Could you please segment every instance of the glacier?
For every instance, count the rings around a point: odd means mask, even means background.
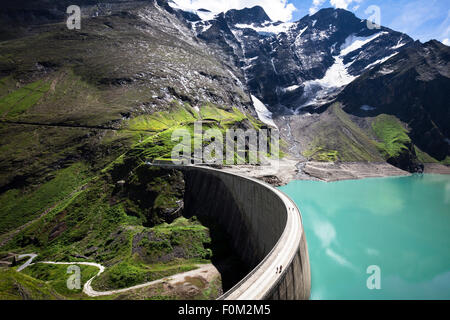
[[[255,110],[257,113],[259,119],[264,123],[272,127],[274,127],[278,129],[277,125],[275,124],[272,118],[272,114],[267,108],[259,99],[252,95],[251,94],[251,98],[253,102]]]

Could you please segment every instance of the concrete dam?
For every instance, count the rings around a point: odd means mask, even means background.
[[[185,210],[205,218],[212,219],[222,227],[231,239],[232,248],[251,271],[243,279],[223,295],[218,299],[243,300],[298,300],[309,299],[311,286],[310,266],[306,240],[299,211],[295,204],[285,195],[280,191],[261,181],[207,167],[179,167],[169,166],[184,172],[185,180]]]

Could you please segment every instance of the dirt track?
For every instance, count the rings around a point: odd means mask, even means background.
[[[105,267],[99,264],[91,262],[61,262],[44,261],[36,263],[59,265],[81,265],[92,266],[98,268],[99,272],[85,283],[82,292],[91,297],[108,296],[152,286],[162,283],[167,283],[168,285],[175,286],[183,283],[190,278],[200,277],[206,280],[210,280],[219,274],[219,272],[214,265],[210,264],[198,265],[198,269],[193,270],[186,272],[177,274],[153,281],[134,286],[128,288],[106,291],[97,291],[92,288],[92,281],[105,271]],[[28,255],[23,255],[23,257],[30,256],[30,259],[16,271],[21,271],[32,264],[31,261],[37,256],[33,254]]]

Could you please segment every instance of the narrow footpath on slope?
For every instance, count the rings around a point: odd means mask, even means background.
[[[42,261],[36,263],[58,265],[79,265],[92,266],[98,268],[99,272],[85,283],[83,287],[83,293],[90,297],[108,296],[148,287],[162,283],[167,283],[171,285],[176,285],[177,283],[185,281],[186,278],[192,278],[200,276],[204,277],[208,277],[208,275],[218,274],[219,272],[213,264],[206,264],[198,265],[197,269],[177,274],[156,280],[127,288],[107,291],[97,291],[92,288],[92,281],[105,271],[105,267],[100,264],[92,262],[64,262]],[[38,256],[35,254],[25,254],[19,256],[18,259],[20,260],[26,257],[30,257],[31,258],[17,269],[18,273],[29,266],[33,265],[32,261]]]

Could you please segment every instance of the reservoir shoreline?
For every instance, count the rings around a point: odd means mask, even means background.
[[[283,186],[294,180],[306,180],[330,182],[349,180],[358,180],[368,178],[404,176],[409,176],[412,174],[400,169],[385,162],[315,162],[311,161],[307,162],[292,158],[284,158],[279,160],[279,164],[271,163],[267,165],[257,166],[246,165],[228,166],[224,166],[222,170],[233,173],[240,174],[253,178],[262,180],[274,186]],[[424,165],[424,174],[450,174],[450,166],[439,164],[430,163]]]

